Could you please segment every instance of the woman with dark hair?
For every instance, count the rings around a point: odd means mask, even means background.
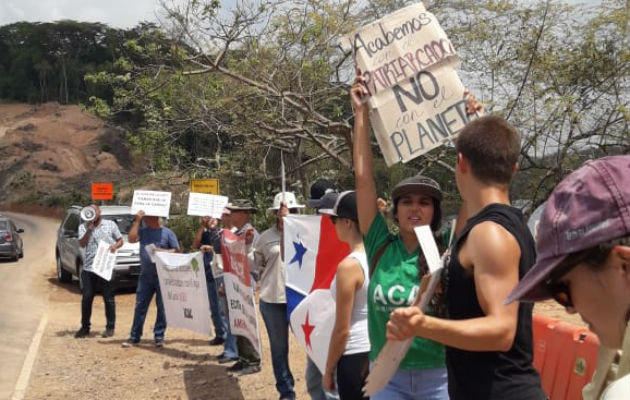
[[[398,233],[392,235],[382,214],[378,212],[376,188],[374,180],[372,154],[369,136],[369,111],[366,103],[367,93],[360,72],[350,93],[355,116],[354,127],[353,160],[355,174],[359,228],[364,237],[364,243],[370,268],[370,279],[367,296],[368,306],[368,328],[371,347],[369,358],[373,363],[386,341],[386,326],[392,311],[412,304],[419,290],[420,279],[428,269],[414,231],[417,226],[430,225],[434,232],[438,229],[441,216],[440,206],[442,195],[439,185],[433,180],[420,174],[397,183],[392,193],[393,203],[393,218],[398,227]],[[407,354],[401,362],[398,370],[385,388],[371,397],[374,399],[448,399],[444,346],[433,341],[415,337]]]
[[[319,213],[330,215],[339,239],[350,246],[351,253],[339,263],[330,290],[336,304],[335,322],[330,341],[325,372],[323,376],[323,386],[329,390],[334,390],[335,374],[341,400],[364,399],[362,391],[368,371],[370,344],[367,329],[367,290],[369,282],[368,264],[360,231],[359,232],[355,191],[347,191],[340,194],[333,209],[322,209]]]
[[[592,382],[583,389],[583,398],[588,400],[598,398],[605,386],[609,368],[618,349],[623,350],[619,366],[614,374],[616,381],[610,384],[601,397],[605,400],[630,398],[630,203],[630,156],[614,156],[588,162],[563,180],[550,196],[538,226],[536,263],[509,296],[506,303],[514,301],[530,302],[553,298],[570,313],[578,313],[600,339],[601,345],[598,366]]]

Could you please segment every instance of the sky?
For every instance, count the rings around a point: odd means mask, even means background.
[[[159,0],[0,0],[0,26],[20,21],[38,22],[50,22],[65,19],[71,19],[83,22],[101,22],[116,28],[130,28],[142,21],[150,21],[157,22],[157,16],[161,8]],[[598,0],[564,0],[573,4],[579,3],[596,4]],[[222,0],[223,4],[229,6],[235,0]],[[521,0],[525,2],[532,0]]]
[[[50,22],[65,19],[71,19],[84,22],[101,22],[116,28],[130,28],[142,21],[157,21],[157,13],[161,8],[158,0],[0,0],[0,26],[19,21],[40,22]]]

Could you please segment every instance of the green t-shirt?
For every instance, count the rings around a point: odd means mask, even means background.
[[[408,253],[400,236],[391,234],[384,218],[381,214],[377,213],[364,240],[365,247],[370,267],[376,253],[386,242],[391,242],[381,256],[369,283],[368,292],[368,323],[369,337],[371,345],[370,360],[374,362],[386,341],[386,327],[390,314],[394,309],[411,305],[415,299],[419,288],[419,280],[417,264],[420,250],[419,246],[412,254]],[[409,351],[400,364],[400,368],[409,370],[414,369],[423,369],[445,367],[445,354],[444,347],[439,343],[426,339],[416,337],[413,341]]]

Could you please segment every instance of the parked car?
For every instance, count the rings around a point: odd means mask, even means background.
[[[15,261],[24,256],[23,242],[20,233],[24,233],[24,230],[16,227],[13,221],[7,216],[0,215],[0,258],[9,258]]]
[[[111,220],[117,224],[123,237],[123,246],[116,252],[116,261],[111,281],[118,287],[136,287],[140,269],[139,243],[129,243],[127,236],[133,222],[134,217],[129,206],[100,206],[102,219]],[[83,207],[73,206],[67,209],[65,216],[58,230],[56,249],[57,279],[61,282],[71,282],[74,275],[78,278],[80,289],[82,284],[80,277],[85,258],[85,249],[79,246],[78,231],[81,221],[80,212]]]

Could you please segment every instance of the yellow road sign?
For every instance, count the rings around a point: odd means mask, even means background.
[[[219,195],[219,179],[190,179],[190,191],[192,192],[199,193],[212,194]]]

